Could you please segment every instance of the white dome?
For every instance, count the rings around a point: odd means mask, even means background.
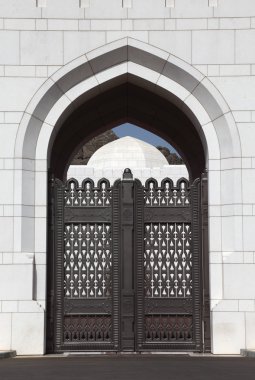
[[[136,168],[150,168],[161,167],[168,164],[168,163],[165,157],[156,147],[138,139],[128,136],[124,137],[109,143],[98,149],[89,160],[87,165],[94,168],[107,169],[105,168],[118,169],[123,169],[128,168],[132,169]]]

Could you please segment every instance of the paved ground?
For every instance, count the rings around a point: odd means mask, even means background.
[[[44,379],[51,380],[141,380],[187,380],[255,380],[255,359],[238,357],[220,357],[215,358],[207,357],[159,356],[147,356],[118,357],[76,357],[54,358],[50,357],[34,358],[20,358],[4,359],[0,361],[0,380],[40,380]]]

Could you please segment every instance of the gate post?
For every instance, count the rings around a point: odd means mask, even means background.
[[[121,217],[120,221],[121,225],[121,260],[120,267],[122,271],[121,280],[121,313],[122,317],[121,319],[122,323],[121,330],[121,351],[134,351],[134,340],[135,336],[134,331],[134,256],[134,245],[133,238],[134,232],[133,228],[134,224],[134,185],[133,176],[130,169],[125,169],[123,176],[123,180],[121,183],[121,209],[120,211]]]
[[[204,326],[203,331],[204,352],[211,352],[211,345],[210,322],[210,308],[209,285],[209,252],[208,229],[208,180],[207,173],[203,173],[201,179],[201,214],[202,236],[202,262],[203,284],[203,303],[202,318]]]
[[[48,174],[48,205],[47,216],[48,220],[47,239],[47,296],[46,319],[46,353],[54,353],[54,229],[55,209],[54,211],[55,203],[55,199],[54,195],[55,189],[55,179],[53,174],[50,171]]]

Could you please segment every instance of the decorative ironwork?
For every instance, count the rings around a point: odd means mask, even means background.
[[[78,181],[74,179],[69,179],[66,184],[65,195],[65,206],[70,207],[107,207],[111,206],[111,188],[108,180],[102,179],[98,181],[98,185],[96,188],[93,180],[87,179],[83,180],[82,184],[83,185],[79,186]]]
[[[206,229],[206,215],[207,205],[205,201],[201,203],[200,184],[199,178],[190,186],[188,180],[181,178],[175,186],[170,178],[165,178],[159,186],[154,178],[149,179],[144,187],[139,180],[133,180],[131,171],[126,169],[123,181],[117,180],[112,188],[106,179],[100,180],[96,186],[91,179],[85,179],[80,186],[74,178],[64,183],[58,180],[54,181],[54,195],[56,199],[52,213],[55,225],[51,224],[54,237],[54,255],[49,257],[55,267],[50,273],[51,281],[48,286],[52,319],[48,322],[48,334],[53,334],[51,350],[55,352],[63,352],[67,350],[115,350],[165,350],[178,349],[202,351],[202,325],[201,314],[209,325],[209,298],[208,291],[203,295],[201,289],[202,283],[208,283],[201,276],[204,258],[201,254],[201,219]],[[205,349],[209,350],[208,326],[205,330]],[[201,218],[201,205],[204,211]]]
[[[88,298],[111,297],[111,282],[112,258],[111,245],[111,226],[105,223],[99,224],[72,224],[65,224],[64,237],[65,246],[64,261],[64,296],[75,298]]]
[[[191,240],[191,228],[190,224],[184,223],[145,223],[144,244],[145,297],[174,297],[178,298],[191,297],[192,293],[192,263]]]
[[[66,343],[75,342],[80,342],[78,343],[87,342],[111,342],[112,336],[112,326],[111,317],[107,316],[103,316],[93,315],[95,316],[87,315],[78,315],[65,317],[64,322],[64,330],[63,334],[64,336],[64,340]]]
[[[114,304],[112,296],[114,286],[112,272],[118,270],[118,257],[115,253],[113,261],[113,231],[116,239],[116,222],[112,220],[113,211],[112,198],[112,189],[107,180],[101,179],[95,188],[93,180],[85,179],[80,187],[76,179],[71,179],[65,184],[58,180],[55,181],[56,206],[55,213],[56,232],[55,237],[55,249],[54,253],[56,266],[54,279],[56,299],[55,314],[56,321],[54,335],[54,352],[62,352],[67,349],[73,350],[74,346],[84,350],[89,349],[109,350],[119,346],[116,337],[116,322],[119,318],[118,305]]]
[[[145,317],[145,338],[146,342],[157,342],[188,341],[192,341],[193,337],[193,329],[192,316],[188,315],[150,315]]]
[[[147,314],[188,314],[192,313],[193,307],[192,302],[192,298],[157,298],[151,298],[145,297],[144,304],[144,313]]]
[[[165,178],[161,183],[159,188],[158,183],[155,179],[152,178],[146,181],[144,192],[144,203],[146,207],[185,207],[190,205],[190,194],[189,183],[186,179],[182,178],[178,180],[176,186],[174,186],[173,182],[170,178]]]
[[[86,299],[86,302],[84,302],[84,298],[65,298],[64,301],[64,312],[66,315],[79,314],[98,314],[100,315],[105,314],[109,314],[110,315],[112,311],[112,298],[92,298]]]
[[[144,230],[138,233],[136,238],[143,246],[142,258],[137,256],[137,331],[138,339],[137,350],[150,349],[174,349],[179,348],[201,350],[201,314],[198,306],[201,302],[200,283],[196,280],[200,277],[199,268],[199,258],[198,243],[200,238],[197,234],[199,223],[199,208],[197,187],[190,186],[188,180],[180,178],[175,186],[170,178],[165,178],[159,186],[154,178],[147,180],[144,188],[137,180],[138,201],[143,199],[142,216]],[[142,290],[138,281],[141,275],[144,280],[144,286]],[[136,216],[141,220],[141,210],[136,208]],[[195,186],[199,184],[198,180]]]

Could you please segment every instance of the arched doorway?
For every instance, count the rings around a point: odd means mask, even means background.
[[[83,102],[83,96],[80,97],[67,108],[62,116],[55,129],[60,131],[56,136],[53,135],[50,142],[50,148],[49,167],[51,172],[58,178],[64,178],[67,168],[75,153],[83,143],[103,131],[127,121],[135,124],[156,133],[164,138],[171,143],[182,156],[190,174],[190,177],[194,179],[201,176],[206,167],[206,142],[202,139],[191,121],[176,105],[160,96],[135,84],[135,78],[130,75],[127,82],[126,77],[118,78],[124,83],[102,92],[88,101]],[[63,123],[61,122],[65,118],[65,114],[69,115]],[[75,106],[75,112],[71,112]],[[79,106],[76,108],[76,102]],[[86,92],[86,97],[89,96]]]
[[[58,133],[51,138],[49,160],[50,188],[48,270],[48,321],[47,336],[48,352],[95,350],[106,351],[186,350],[197,351],[210,351],[210,339],[207,218],[207,194],[204,147],[194,125],[176,105],[132,82],[131,77],[121,84],[92,97],[88,102],[78,98],[79,106],[65,119],[65,114]],[[81,186],[74,180],[64,181],[67,167],[74,154],[83,142],[110,127],[116,126],[123,121],[133,122],[159,134],[171,142],[182,155],[190,173],[190,183],[182,178],[175,186],[170,179],[164,179],[160,185],[153,179],[148,179],[145,186],[133,179],[131,171],[126,170],[121,180],[111,186],[105,178],[95,184],[88,178]]]
[[[216,236],[227,231],[220,215],[214,213],[214,206],[221,207],[224,203],[224,190],[221,183],[227,180],[229,190],[227,199],[233,203],[240,203],[241,185],[239,170],[225,171],[225,167],[235,168],[235,159],[241,156],[240,141],[236,125],[229,107],[217,88],[195,68],[167,52],[131,38],[125,38],[104,46],[76,59],[63,67],[44,83],[31,100],[24,114],[18,130],[15,147],[15,159],[17,163],[15,174],[19,180],[20,186],[14,186],[15,197],[21,204],[29,206],[35,217],[28,220],[25,207],[21,209],[21,215],[17,218],[18,232],[15,247],[21,252],[34,252],[42,257],[46,256],[47,206],[47,183],[49,158],[54,140],[68,116],[79,106],[99,94],[128,81],[161,97],[165,100],[175,105],[185,114],[197,131],[203,146],[206,166],[209,178],[209,241],[210,251],[214,251]],[[35,273],[40,274],[33,283],[33,299],[45,300],[45,281],[48,264],[43,261],[35,263]],[[216,272],[223,270],[223,264],[210,262],[212,300],[216,300],[219,305],[224,301],[223,289],[218,287]],[[222,353],[223,336],[217,331],[217,322],[221,317],[221,313],[214,309],[212,301],[211,314],[217,318],[212,319],[212,353]],[[40,353],[45,352],[44,309],[41,309],[42,318],[35,320],[41,338]],[[232,217],[230,223],[234,234],[240,230]],[[111,127],[107,119],[101,125]],[[32,233],[28,235],[27,230],[28,223]],[[157,133],[163,135],[159,128]],[[150,128],[149,123],[144,126]],[[101,113],[97,112],[99,119]],[[75,102],[78,98],[81,102]],[[215,230],[216,225],[220,227]]]

